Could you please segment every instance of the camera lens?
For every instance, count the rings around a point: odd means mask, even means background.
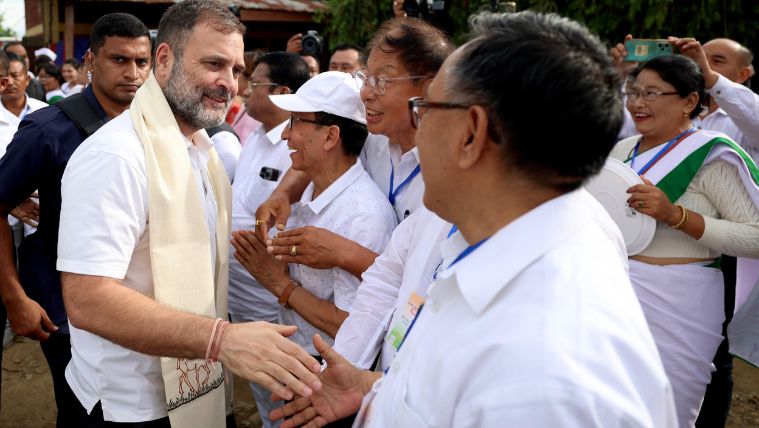
[[[319,55],[321,51],[321,38],[316,31],[310,30],[302,39],[301,44],[301,48],[304,54],[315,56]]]

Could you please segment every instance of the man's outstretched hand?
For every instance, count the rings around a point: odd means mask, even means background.
[[[308,397],[300,397],[278,409],[273,410],[269,416],[272,421],[288,417],[280,427],[287,428],[302,426],[309,428],[321,427],[327,424],[347,417],[357,412],[360,408],[363,397],[371,388],[374,381],[380,377],[382,373],[359,370],[335,351],[318,335],[314,335],[313,342],[316,349],[324,359],[328,366],[319,376],[322,383],[322,389]],[[272,398],[276,401],[282,398],[275,394]]]
[[[297,329],[295,326],[285,326],[260,322],[251,322],[229,325],[222,339],[218,359],[237,375],[256,383],[284,398],[289,399],[295,395],[308,396],[321,388],[321,383],[315,373],[319,373],[320,365],[310,354],[285,337],[294,334]]]

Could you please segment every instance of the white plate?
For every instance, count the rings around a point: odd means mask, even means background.
[[[646,248],[652,240],[655,232],[656,222],[652,217],[638,212],[628,206],[627,201],[630,195],[626,192],[629,187],[643,182],[636,172],[622,162],[616,159],[608,158],[600,173],[585,185],[586,190],[597,199],[617,225],[622,233],[627,250],[629,256],[638,254]]]

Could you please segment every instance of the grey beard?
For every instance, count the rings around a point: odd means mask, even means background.
[[[181,59],[178,58],[173,67],[165,91],[165,97],[173,113],[178,116],[188,125],[193,128],[202,129],[218,126],[223,122],[231,104],[232,98],[229,92],[225,88],[198,90],[190,83],[180,63]],[[206,108],[202,100],[204,95],[227,100],[223,109]]]

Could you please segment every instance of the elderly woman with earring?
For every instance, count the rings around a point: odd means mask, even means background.
[[[704,94],[704,79],[697,64],[684,56],[667,56],[653,59],[638,66],[630,75],[626,86],[627,106],[640,135],[621,140],[610,155],[623,161],[643,177],[644,183],[628,189],[630,206],[639,213],[653,217],[657,221],[654,239],[645,250],[630,258],[630,277],[656,342],[667,374],[672,382],[680,427],[691,427],[696,420],[706,387],[710,380],[714,355],[722,339],[721,326],[724,319],[723,278],[718,266],[720,254],[759,258],[759,187],[755,180],[759,171],[749,156],[723,133],[693,129],[690,121],[700,113]]]

